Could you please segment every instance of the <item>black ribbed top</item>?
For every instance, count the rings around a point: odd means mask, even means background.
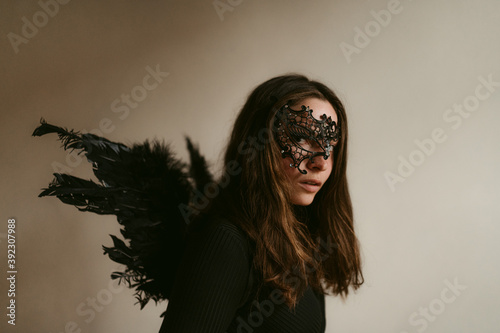
[[[257,301],[250,292],[254,282],[250,247],[247,237],[241,229],[226,220],[217,219],[211,221],[205,229],[191,237],[179,268],[160,333],[274,333],[321,333],[325,331],[325,304],[324,295],[317,294],[309,287],[292,312],[284,303],[278,290],[269,290],[266,296]]]

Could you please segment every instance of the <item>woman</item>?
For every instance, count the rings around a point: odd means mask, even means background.
[[[342,103],[332,91],[324,85],[300,75],[286,75],[271,79],[260,85],[252,92],[236,120],[225,155],[223,175],[219,182],[220,192],[190,226],[190,242],[183,258],[160,332],[324,332],[326,324],[324,295],[329,291],[346,297],[351,286],[356,290],[363,282],[358,245],[353,226],[352,209],[346,175],[347,140],[348,135],[346,114]]]

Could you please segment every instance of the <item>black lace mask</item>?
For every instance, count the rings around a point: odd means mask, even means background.
[[[329,156],[334,147],[338,142],[340,138],[340,129],[335,122],[325,114],[321,115],[319,120],[312,116],[312,110],[302,104],[301,110],[292,110],[287,103],[277,112],[274,124],[278,143],[281,148],[282,158],[291,157],[293,161],[289,167],[296,167],[303,175],[308,172],[300,169],[300,165],[303,160],[308,159],[312,162],[314,157],[321,156],[326,160]]]

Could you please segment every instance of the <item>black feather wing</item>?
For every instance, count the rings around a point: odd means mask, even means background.
[[[64,203],[75,205],[80,211],[89,211],[99,214],[114,214],[122,226],[121,233],[128,244],[112,235],[113,247],[103,247],[104,251],[114,261],[126,266],[124,272],[114,272],[111,278],[117,278],[136,290],[136,297],[142,308],[152,299],[156,302],[168,299],[179,263],[186,244],[187,221],[180,207],[188,206],[193,193],[190,177],[199,189],[212,180],[205,161],[187,137],[192,167],[186,172],[187,166],[175,158],[169,147],[158,142],[146,142],[129,147],[89,133],[84,134],[49,124],[42,119],[39,127],[33,132],[33,136],[40,136],[50,133],[56,133],[63,144],[64,149],[77,150],[85,155],[93,167],[93,171],[98,181],[86,180],[66,174],[54,174],[55,180],[38,196],[56,196]]]

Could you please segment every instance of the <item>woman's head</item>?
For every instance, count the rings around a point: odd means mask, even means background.
[[[262,186],[274,185],[272,190],[286,197],[289,202],[298,205],[307,205],[311,204],[316,194],[330,177],[336,180],[327,183],[332,186],[339,185],[346,176],[346,161],[347,121],[343,105],[333,91],[321,83],[313,81],[301,75],[285,75],[270,79],[253,90],[238,116],[236,120],[225,157],[225,166],[231,161],[236,161],[242,168],[242,177],[260,186],[255,189],[266,190]],[[334,143],[333,151],[325,152],[330,156],[317,155],[311,158],[305,158],[302,162],[292,158],[292,154],[283,154],[283,150],[292,148],[292,152],[296,151],[295,145],[288,138],[289,144],[286,148],[280,143],[276,117],[280,110],[286,104],[293,110],[301,110],[302,106],[309,107],[312,111],[309,125],[301,126],[299,130],[308,131],[320,118],[324,114],[332,119],[335,126],[341,134],[339,140]],[[323,151],[316,142],[304,139],[306,142],[299,147],[314,152]],[[307,182],[313,182],[317,185],[308,186]],[[297,164],[291,168],[289,164]],[[287,130],[286,135],[292,134]]]
[[[293,74],[273,78],[256,87],[250,95],[236,119],[225,154],[223,174],[231,177],[222,177],[219,183],[222,190],[207,211],[229,218],[247,233],[255,246],[253,265],[260,274],[262,285],[270,285],[282,290],[288,305],[293,305],[308,285],[321,292],[325,291],[321,281],[336,294],[347,295],[350,284],[356,288],[362,283],[362,278],[357,240],[353,227],[352,210],[346,175],[347,140],[348,134],[346,114],[342,103],[333,91],[324,85],[300,75]],[[290,278],[290,272],[294,272],[304,283],[294,284]],[[297,139],[295,130],[305,135]],[[334,244],[326,248],[319,244]],[[294,120],[294,111],[298,111]]]

